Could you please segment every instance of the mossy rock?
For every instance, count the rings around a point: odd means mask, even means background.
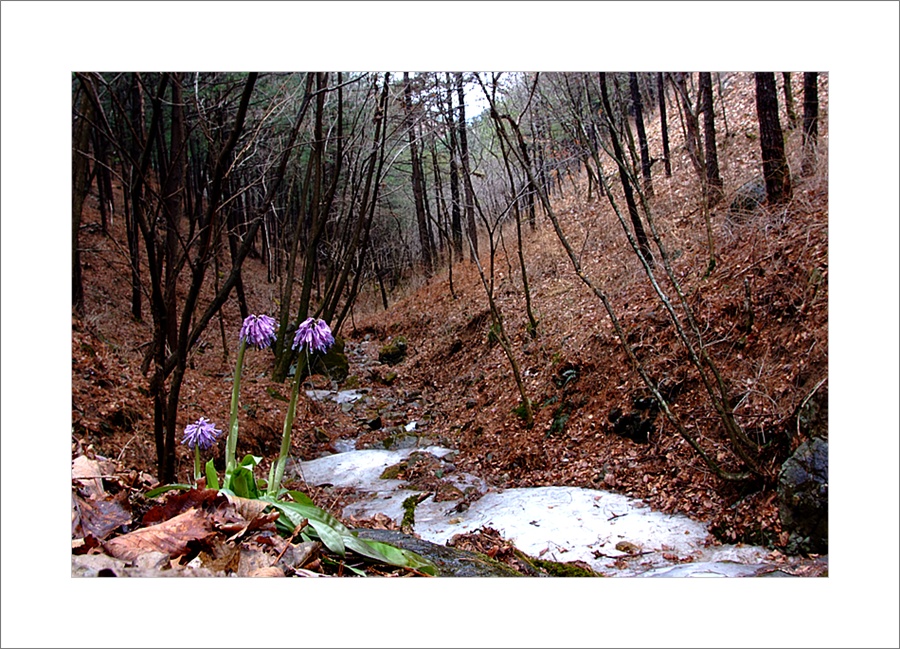
[[[303,368],[304,377],[314,374],[324,375],[340,383],[347,379],[349,372],[349,363],[345,351],[345,341],[341,336],[335,336],[335,342],[324,355],[316,353],[309,356],[312,372],[306,371],[306,354],[301,354],[298,360],[299,366]]]
[[[524,575],[516,570],[485,555],[439,545],[393,530],[357,529],[359,538],[384,542],[416,553],[432,562],[437,567],[439,577],[519,577]]]
[[[386,364],[395,365],[403,361],[407,355],[408,343],[405,337],[401,335],[396,337],[389,343],[382,348],[379,353],[379,361]]]
[[[556,577],[598,577],[603,576],[588,568],[582,566],[575,562],[557,562],[538,559],[529,559],[532,565],[545,571],[551,576]]]

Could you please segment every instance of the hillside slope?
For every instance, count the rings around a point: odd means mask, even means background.
[[[655,419],[646,444],[616,434],[610,416],[615,411],[646,418],[646,390],[628,361],[600,302],[578,278],[545,216],[535,232],[525,234],[524,249],[532,297],[540,322],[536,338],[528,336],[514,229],[506,228],[495,259],[495,291],[536,415],[535,425],[527,429],[514,411],[520,401],[507,359],[491,338],[487,300],[474,265],[455,264],[451,296],[447,268],[426,282],[412,277],[385,312],[373,294],[360,302],[345,329],[351,376],[345,386],[366,387],[394,418],[375,430],[365,422],[369,415],[302,398],[295,427],[294,454],[307,458],[333,449],[338,438],[359,438],[361,444],[376,444],[396,432],[396,426],[415,417],[423,434],[460,449],[457,465],[500,486],[573,485],[600,487],[644,498],[656,509],[684,512],[711,523],[723,539],[783,544],[772,481],[779,465],[799,443],[797,409],[814,391],[827,396],[828,346],[828,76],[820,77],[819,169],[813,177],[798,178],[790,205],[738,219],[727,210],[737,188],[760,175],[752,74],[724,75],[728,130],[717,120],[720,165],[727,197],[711,217],[718,266],[705,280],[708,257],[706,226],[700,212],[699,185],[684,151],[676,117],[670,116],[674,176],[665,179],[660,165],[654,165],[652,212],[679,279],[747,433],[765,445],[765,479],[739,487],[716,478],[662,416]],[[152,406],[141,371],[151,324],[131,319],[122,219],[114,220],[111,238],[99,233],[95,196],[86,205],[83,236],[87,316],[73,320],[73,449],[113,457],[134,470],[154,473]],[[602,286],[649,373],[673,389],[672,408],[709,453],[730,470],[738,466],[708,399],[605,197],[587,198],[584,177],[576,173],[561,180],[563,194],[553,198],[563,226],[589,275]],[[192,358],[181,397],[180,427],[204,416],[221,425],[226,423],[240,317],[234,298],[224,306],[221,322],[211,323]],[[248,352],[242,386],[241,451],[273,458],[277,453],[289,386],[270,382],[271,354]],[[243,276],[251,312],[272,312],[277,292],[259,261],[250,259]],[[392,368],[377,362],[379,349],[400,334],[408,338],[409,354]],[[791,168],[799,170],[800,129],[785,132]],[[660,151],[658,119],[647,117],[651,151]],[[190,456],[179,447],[179,473],[190,471]],[[386,386],[389,370],[398,375]]]

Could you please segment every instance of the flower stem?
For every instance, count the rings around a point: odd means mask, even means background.
[[[241,340],[238,352],[236,367],[233,383],[229,428],[226,446],[226,467],[225,484],[228,485],[230,478],[234,471],[236,462],[235,458],[239,424],[238,418],[239,393],[244,353],[247,345],[246,340]]]
[[[201,476],[201,468],[200,451],[199,444],[194,447],[194,483],[195,488]]]
[[[293,382],[290,400],[285,420],[281,447],[277,462],[273,467],[274,471],[270,469],[270,478],[267,489],[267,495],[271,497],[276,497],[282,481],[284,474],[287,457],[290,451],[291,441],[291,433],[299,391],[299,387],[301,382],[301,371],[298,363]]]

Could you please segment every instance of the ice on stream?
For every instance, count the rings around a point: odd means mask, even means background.
[[[434,502],[433,497],[426,498],[416,507],[414,531],[424,540],[443,545],[455,535],[475,531],[484,526],[494,528],[528,555],[560,562],[583,561],[599,573],[611,576],[748,576],[758,572],[768,552],[764,547],[715,545],[705,525],[682,515],[665,514],[651,509],[641,500],[599,490],[560,486],[505,489],[492,488],[481,478],[455,471],[444,476],[462,491],[474,487],[484,495],[466,506],[458,501]],[[385,468],[403,461],[414,451],[427,452],[439,458],[450,456],[454,451],[436,446],[422,448],[389,450],[372,449],[344,452],[298,464],[301,477],[311,485],[329,484],[338,487],[352,487],[366,497],[345,507],[343,515],[365,518],[381,512],[400,524],[404,514],[402,502],[409,497],[423,492],[407,489],[404,480],[379,478]]]

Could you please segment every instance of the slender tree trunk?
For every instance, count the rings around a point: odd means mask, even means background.
[[[788,130],[793,130],[796,126],[798,118],[794,105],[791,83],[791,72],[783,72],[783,89],[785,100],[786,111],[788,118]]]
[[[631,97],[635,115],[635,121],[639,142],[644,192],[649,197],[653,196],[653,190],[651,172],[651,164],[646,133],[644,128],[643,113],[643,105],[638,84],[637,73],[631,72],[629,76]]]
[[[686,129],[686,146],[689,157],[701,182],[705,182],[705,166],[703,162],[702,148],[700,144],[699,127],[696,115],[692,107],[688,92],[685,73],[678,72],[673,75],[674,86],[677,94],[680,98],[683,109],[684,124]]]
[[[84,295],[79,244],[79,238],[83,205],[88,192],[87,182],[88,174],[88,164],[87,153],[91,135],[90,121],[93,114],[93,108],[87,89],[82,86],[80,103],[73,130],[72,165],[72,307],[80,314],[84,314]]]
[[[165,299],[167,314],[166,318],[167,328],[166,335],[170,349],[175,350],[177,343],[177,318],[176,314],[177,302],[177,278],[180,271],[178,259],[182,242],[181,224],[183,217],[184,181],[186,162],[186,146],[183,101],[181,85],[181,73],[172,73],[168,75],[172,93],[169,161],[164,175],[163,186],[163,204],[166,230],[165,269]],[[161,143],[163,136],[161,131],[158,136]],[[163,160],[159,160],[161,167],[165,164]]]
[[[818,72],[805,72],[804,77],[804,105],[803,128],[803,153],[801,170],[802,176],[809,176],[813,174],[816,164],[818,128],[818,93],[817,89],[818,79]]]
[[[137,177],[139,170],[134,166],[140,158],[145,137],[144,128],[144,108],[140,77],[139,73],[132,73],[129,88],[131,119],[131,125],[135,129],[134,134],[130,139],[131,160],[128,164],[128,176],[125,180],[128,186],[127,196],[131,203],[130,213],[126,214],[126,228],[131,266],[132,314],[136,320],[142,320],[142,301],[139,228],[137,219],[142,212],[141,203],[143,199],[142,184]]]
[[[666,177],[672,177],[671,161],[666,110],[665,86],[664,75],[662,72],[657,72],[657,79],[659,110],[661,125],[661,133],[663,145],[663,152]]]
[[[699,81],[701,104],[704,115],[706,182],[709,209],[713,207],[721,201],[724,195],[724,185],[719,172],[715,131],[715,115],[713,105],[713,95],[711,73],[701,71]]]
[[[725,137],[730,138],[732,134],[730,132],[727,120],[727,112],[724,97],[723,86],[721,78],[721,74],[717,72],[716,77],[719,96],[719,101],[721,108],[723,123],[725,127]]]
[[[459,104],[459,120],[458,124],[461,165],[465,197],[465,211],[468,230],[471,241],[470,252],[470,260],[474,260],[474,256],[478,256],[478,243],[474,209],[473,190],[471,182],[471,171],[469,161],[465,107],[465,101],[463,77],[462,73],[456,73],[456,85]]]
[[[767,191],[768,201],[772,204],[781,204],[789,201],[792,196],[791,178],[784,151],[784,141],[779,119],[775,79],[774,72],[756,72],[755,76],[756,84],[756,101],[760,132],[760,141],[762,153],[763,170]]]
[[[609,99],[605,73],[601,72],[599,76],[602,100],[605,113],[609,119],[609,132],[627,204],[630,217],[641,252],[652,266],[653,260],[646,233],[641,222],[628,175],[625,158],[617,133],[612,121],[613,113]]]
[[[406,123],[412,169],[412,182],[416,216],[424,270],[426,277],[430,277],[433,272],[432,247],[427,226],[427,217],[424,204],[424,192],[421,162],[419,158],[414,116],[413,115],[411,85],[408,72],[404,72],[404,95],[406,114]]]
[[[450,160],[449,167],[451,202],[451,235],[454,253],[456,260],[461,260],[463,253],[463,245],[461,215],[461,208],[458,159],[459,151],[457,139],[457,122],[454,116],[453,96],[450,73],[446,73],[447,91],[447,117],[450,147]]]

